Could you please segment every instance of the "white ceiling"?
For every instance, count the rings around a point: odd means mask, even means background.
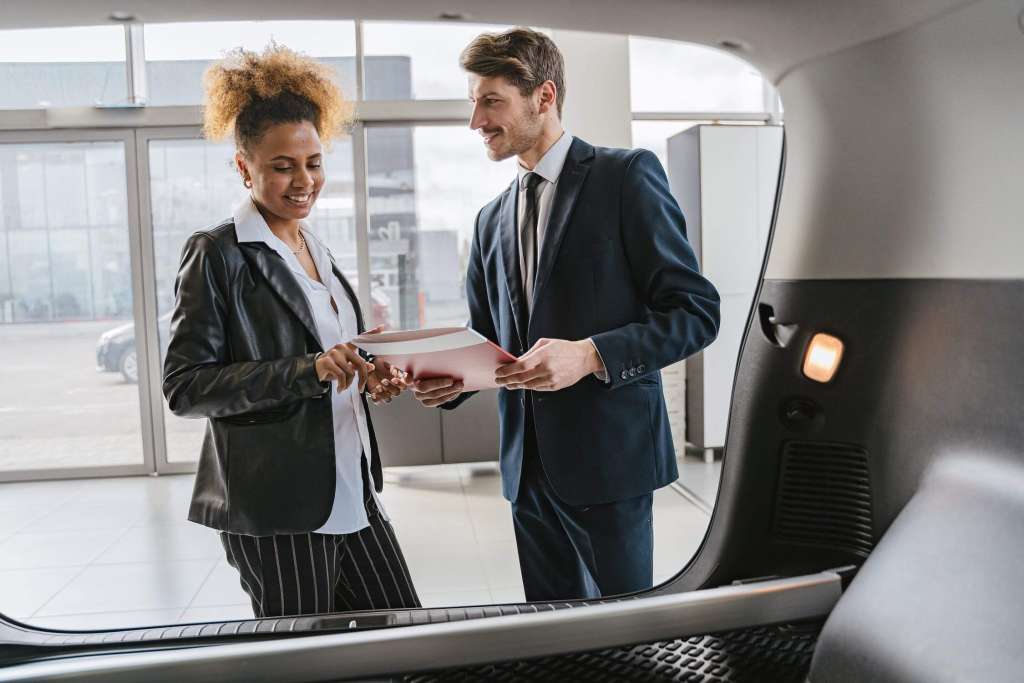
[[[748,45],[750,51],[739,53],[773,80],[795,66],[810,59],[905,29],[961,6],[972,4],[973,0],[517,0],[378,0],[360,2],[351,0],[71,0],[0,0],[0,28],[88,25],[107,23],[113,11],[128,11],[144,22],[170,22],[174,21],[338,18],[437,20],[442,13],[460,13],[473,23],[525,24],[558,28],[653,36],[716,45],[725,39]]]

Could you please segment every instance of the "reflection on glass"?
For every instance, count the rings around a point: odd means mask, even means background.
[[[143,460],[137,387],[132,384],[136,354],[134,337],[124,331],[132,329],[132,300],[127,212],[127,187],[124,148],[121,142],[43,144],[0,144],[0,346],[5,351],[0,359],[0,406],[0,471],[134,464]]]
[[[215,226],[232,215],[233,210],[246,194],[233,162],[234,144],[218,144],[196,139],[151,140],[149,146],[152,218],[161,363],[169,340],[170,315],[174,304],[174,285],[185,240],[196,231]],[[356,272],[352,155],[351,140],[344,139],[335,142],[325,159],[327,181],[309,221],[311,227],[326,243],[334,255],[339,267],[354,284]],[[168,459],[173,462],[196,461],[206,421],[175,417],[164,404]]]
[[[365,99],[378,100],[422,99],[465,99],[467,95],[466,76],[459,66],[459,54],[479,33],[506,30],[506,26],[407,22],[365,22],[363,26],[365,50],[367,56],[366,89]]]
[[[515,179],[515,161],[492,162],[487,158],[480,136],[464,126],[368,127],[369,192],[371,283],[376,323],[395,329],[465,324],[468,314],[464,284],[464,275],[477,212]]]
[[[760,112],[765,110],[765,95],[764,80],[754,67],[742,60],[723,51],[708,47],[673,41],[634,37],[630,37],[631,111],[669,112],[674,111],[718,112]]]
[[[124,28],[120,26],[3,30],[0,36],[0,109],[87,106],[125,102],[127,95]]]
[[[242,21],[238,22],[197,22],[144,25],[147,79],[150,105],[194,105],[202,102],[202,74],[210,63],[223,57],[227,49],[239,47],[252,51],[262,51],[271,41],[314,57],[334,70],[344,93],[350,98],[355,98],[355,42],[354,21],[281,21],[269,22]]]

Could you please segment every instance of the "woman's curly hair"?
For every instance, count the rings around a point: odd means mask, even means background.
[[[260,53],[237,48],[207,69],[203,79],[205,92],[204,113],[204,133],[208,139],[223,139],[233,132],[236,143],[241,150],[246,151],[261,138],[269,126],[281,123],[312,122],[325,145],[344,131],[351,118],[352,106],[343,96],[330,68],[306,56],[272,42]]]

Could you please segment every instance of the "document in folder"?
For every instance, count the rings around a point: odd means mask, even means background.
[[[351,341],[358,348],[407,372],[415,379],[446,377],[462,380],[466,391],[497,388],[494,378],[495,371],[500,365],[517,360],[514,356],[470,328],[464,327],[448,327],[405,331],[393,331],[359,336]]]

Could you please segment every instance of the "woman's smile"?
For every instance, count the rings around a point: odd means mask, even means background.
[[[313,193],[309,192],[304,193],[293,193],[284,196],[284,199],[292,205],[301,208],[307,208],[311,205],[313,197]]]

